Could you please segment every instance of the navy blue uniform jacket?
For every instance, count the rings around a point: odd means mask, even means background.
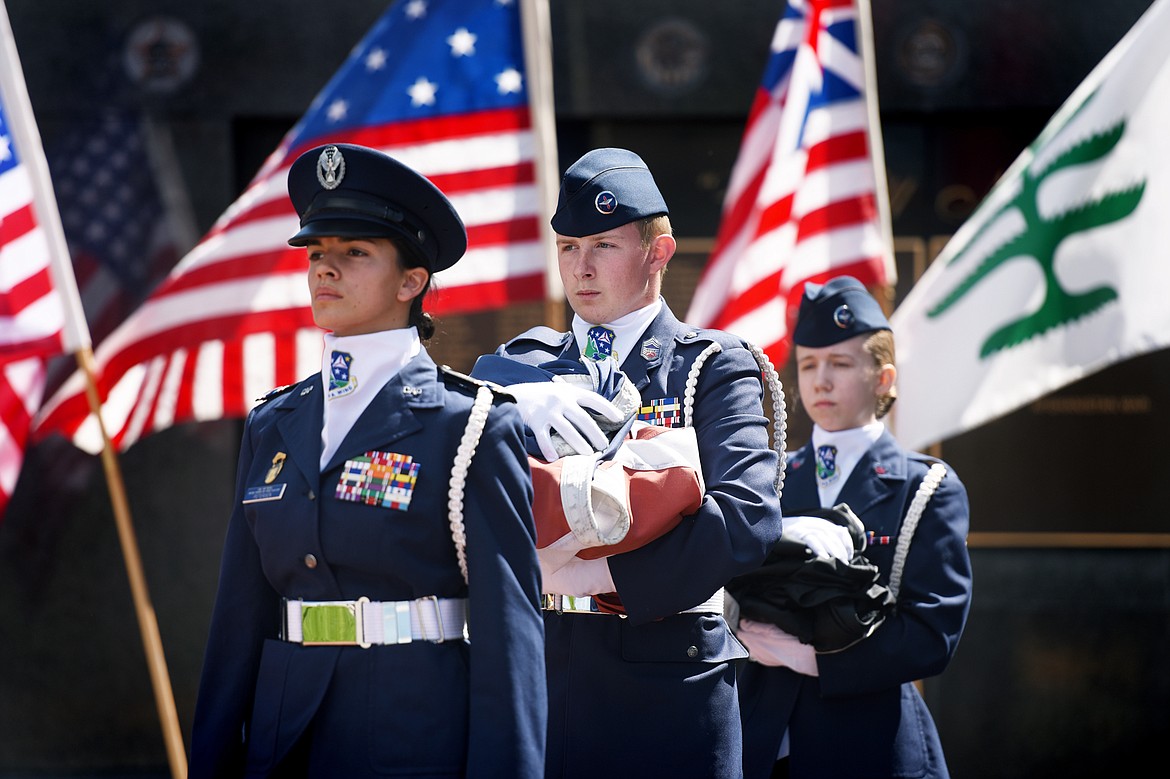
[[[531,489],[520,417],[513,403],[494,404],[468,474],[463,505],[470,586],[464,584],[448,522],[447,499],[450,473],[474,398],[474,387],[439,370],[424,350],[387,383],[358,420],[324,470],[319,467],[323,410],[321,376],[315,375],[253,409],[247,420],[239,458],[235,509],[230,519],[193,726],[190,777],[265,776],[305,732],[345,758],[331,762],[323,775],[354,777],[380,775],[537,777],[543,773],[546,714],[543,641]],[[371,647],[302,646],[279,640],[281,598],[316,600],[406,600],[430,596],[470,599],[470,640]],[[336,500],[334,493],[345,461],[373,450],[410,455],[420,467],[407,511]],[[288,454],[275,483],[287,485],[282,499],[242,504],[246,489],[261,485],[278,451]]]
[[[745,739],[744,756],[746,779],[769,776],[786,727],[790,735],[789,775],[795,779],[818,777],[948,777],[935,722],[912,682],[942,673],[956,650],[969,610],[973,578],[966,543],[969,524],[969,507],[965,487],[948,466],[948,472],[927,505],[914,534],[905,566],[896,611],[868,638],[841,652],[818,655],[818,678],[799,675],[786,668],[747,663],[739,680]],[[847,502],[878,541],[868,547],[864,555],[880,569],[880,582],[888,585],[898,531],[918,487],[934,459],[904,450],[887,430],[863,456],[842,488],[837,502]],[[819,506],[812,444],[799,449],[789,460],[782,501],[785,512],[795,516],[801,510]]]
[[[545,613],[546,649],[549,683],[548,777],[653,776],[719,778],[740,774],[741,735],[735,685],[735,664],[747,655],[720,615],[678,613],[702,603],[732,577],[759,566],[781,531],[780,509],[774,485],[779,456],[771,449],[760,368],[742,341],[719,331],[699,330],[679,322],[665,305],[620,368],[639,390],[644,403],[665,397],[683,401],[688,373],[699,354],[714,341],[723,349],[707,359],[698,377],[693,416],[706,490],[700,509],[668,533],[638,549],[607,558],[615,586],[629,616]],[[538,327],[503,345],[497,353],[534,366],[558,359],[580,359],[573,335]]]

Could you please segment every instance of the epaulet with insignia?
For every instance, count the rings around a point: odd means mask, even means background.
[[[505,344],[505,348],[514,344],[526,341],[535,341],[543,345],[552,347],[564,344],[572,333],[559,331],[544,325],[538,325],[512,338]]]
[[[446,365],[438,366],[445,381],[468,390],[473,393],[481,387],[488,387],[498,399],[514,400],[504,387],[494,382],[481,380],[455,370]]]
[[[928,467],[933,464],[938,464],[947,465],[944,461],[937,457],[926,453],[907,450],[907,458],[927,465]]]
[[[256,399],[256,403],[264,403],[286,393],[296,386],[296,384],[289,384],[274,388],[261,397]]]
[[[685,344],[704,343],[718,343],[726,349],[748,346],[746,341],[726,331],[710,328],[698,328],[689,326],[688,330],[676,335],[676,340]]]

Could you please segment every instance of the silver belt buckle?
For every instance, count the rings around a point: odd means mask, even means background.
[[[422,633],[421,639],[435,643],[441,643],[446,641],[445,630],[443,620],[443,616],[440,610],[439,601],[437,596],[432,595],[417,599],[414,602],[416,608],[420,609],[419,616],[420,630]],[[425,622],[422,618],[421,605],[424,601],[429,602],[432,606],[434,612],[439,635],[435,637],[426,636]]]

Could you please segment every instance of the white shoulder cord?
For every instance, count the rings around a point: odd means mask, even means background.
[[[779,457],[775,483],[777,495],[781,496],[786,472],[786,443],[787,425],[785,397],[780,379],[769,357],[756,344],[748,344],[751,351],[763,373],[772,397],[774,426],[773,439],[773,446]]]
[[[710,355],[722,351],[719,343],[711,343],[696,359],[691,367],[686,380],[683,403],[684,419],[684,427],[693,427],[693,407],[698,378],[701,368]]]
[[[466,544],[466,536],[463,518],[463,499],[469,467],[487,420],[493,397],[491,389],[482,385],[477,392],[462,439],[459,445],[451,473],[448,494],[448,504],[449,522],[459,565],[464,581],[468,583],[468,572],[465,548]]]
[[[774,421],[773,446],[779,457],[777,472],[774,483],[778,497],[782,491],[786,467],[786,454],[785,450],[787,429],[785,400],[782,385],[771,361],[759,347],[749,343],[748,347],[764,375],[765,380],[772,396]],[[693,406],[699,373],[710,355],[721,351],[721,346],[717,343],[711,343],[698,357],[692,365],[686,381],[683,404],[684,412],[684,426],[689,427],[693,426]]]
[[[903,571],[914,532],[926,505],[946,474],[946,467],[940,463],[934,463],[929,469],[918,488],[901,526],[895,550],[888,589],[896,602],[900,588]]]

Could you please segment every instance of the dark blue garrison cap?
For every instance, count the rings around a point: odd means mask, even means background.
[[[793,344],[815,348],[829,346],[859,335],[875,331],[892,329],[878,302],[857,279],[850,276],[838,276],[824,284],[806,283],[793,335]]]
[[[304,153],[291,166],[288,177],[289,196],[300,218],[301,230],[287,241],[291,246],[306,246],[311,239],[326,237],[357,238],[401,238],[414,247],[430,272],[434,273],[450,267],[466,252],[467,234],[462,220],[444,194],[420,173],[382,152],[361,146],[340,143],[318,147]]]
[[[600,148],[587,153],[569,168],[563,176],[556,212],[550,221],[555,233],[572,237],[581,237],[597,234],[643,218],[669,214],[668,208],[647,166],[637,154],[627,150],[615,148]]]

